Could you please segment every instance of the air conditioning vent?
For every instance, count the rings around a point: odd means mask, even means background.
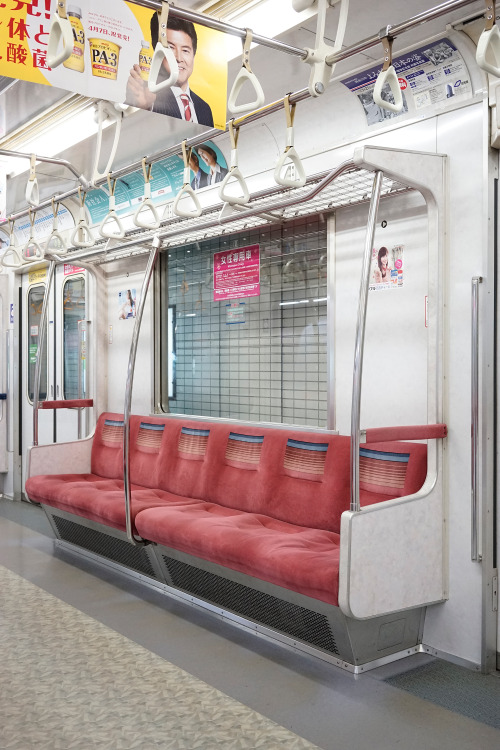
[[[299,639],[336,655],[340,654],[326,616],[219,576],[166,556],[161,556],[175,586],[183,590],[247,618],[275,629],[291,637]]]
[[[155,573],[146,550],[142,547],[136,547],[126,541],[71,521],[57,516],[52,517],[62,540],[79,546],[87,550],[130,568],[140,573],[157,579],[158,577]]]

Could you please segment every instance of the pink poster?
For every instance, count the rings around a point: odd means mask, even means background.
[[[245,247],[214,253],[214,301],[219,301],[260,295],[260,257],[259,244]]]

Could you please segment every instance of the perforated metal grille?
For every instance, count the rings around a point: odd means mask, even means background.
[[[63,540],[79,546],[133,569],[150,577],[157,578],[146,551],[141,547],[136,547],[125,541],[96,530],[90,529],[82,525],[53,515],[53,520],[60,535]]]
[[[219,606],[229,610],[332,653],[339,654],[332,631],[325,616],[315,612],[237,583],[166,556],[161,555],[175,586]]]

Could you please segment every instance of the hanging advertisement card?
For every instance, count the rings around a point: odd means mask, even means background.
[[[214,253],[214,301],[219,301],[260,295],[260,245],[254,245],[226,251]]]
[[[342,80],[343,84],[357,95],[363,107],[368,125],[372,125],[401,115],[409,111],[409,106],[418,112],[434,105],[443,106],[453,97],[467,98],[472,96],[472,89],[468,69],[460,53],[452,42],[444,38],[400,56],[393,58],[393,65],[397,75],[403,98],[403,108],[401,112],[392,112],[377,105],[373,98],[373,90],[382,66],[376,66]],[[387,84],[382,91],[382,99],[394,104],[394,97]]]
[[[76,4],[67,3],[67,16],[72,28],[74,44],[72,54],[62,64],[50,70],[47,60],[49,34],[53,18],[56,14],[57,0],[35,0],[29,3],[18,0],[8,0],[0,5],[0,75],[53,86],[94,98],[128,104],[187,121],[225,130],[226,116],[227,66],[223,36],[220,32],[169,15],[167,39],[179,65],[177,86],[150,93],[147,81],[154,48],[158,40],[158,12],[121,0],[77,0]],[[167,76],[167,67],[164,59],[158,81]]]
[[[129,289],[118,292],[118,316],[119,320],[131,319],[136,317],[136,306],[137,302],[136,295],[136,289]]]

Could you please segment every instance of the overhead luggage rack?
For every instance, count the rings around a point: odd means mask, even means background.
[[[373,173],[359,167],[349,160],[335,170],[318,173],[309,177],[304,186],[295,188],[274,187],[254,194],[245,208],[232,211],[231,216],[222,214],[226,204],[218,203],[205,209],[200,217],[192,218],[177,217],[167,220],[163,226],[153,232],[134,228],[126,233],[127,239],[110,247],[106,241],[97,242],[89,251],[70,250],[70,255],[100,264],[132,255],[144,254],[149,249],[143,246],[156,234],[160,236],[164,248],[195,242],[229,233],[233,233],[333,211],[346,206],[369,202],[372,188]],[[415,189],[389,177],[384,177],[381,190],[381,197],[398,195]]]

